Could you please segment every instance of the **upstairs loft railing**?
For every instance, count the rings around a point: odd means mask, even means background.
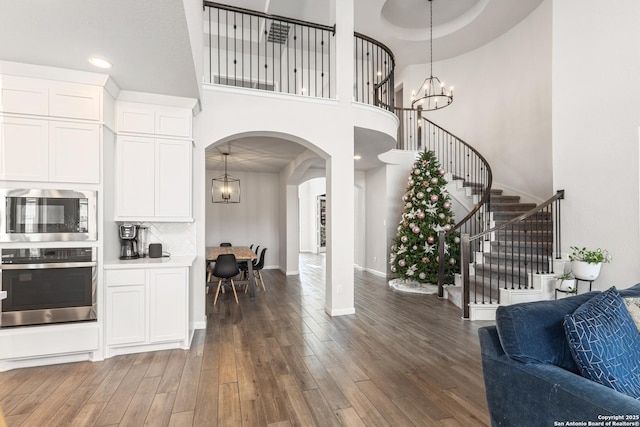
[[[326,26],[234,7],[213,2],[205,1],[205,44],[209,47],[205,51],[205,83],[217,84],[323,98],[335,98],[335,27]]]
[[[322,98],[336,98],[335,26],[327,26],[230,6],[205,0],[205,76],[205,83],[217,84]],[[393,111],[393,95],[395,60],[391,51],[383,44],[362,34],[354,33],[354,101],[373,105]]]
[[[564,197],[564,190],[560,190],[552,197],[532,210],[499,225],[471,236],[466,233],[461,233],[461,272],[463,287],[462,301],[463,318],[469,318],[469,303],[500,303],[500,288],[509,289],[527,289],[531,287],[533,274],[553,273],[553,253],[560,254],[561,242],[561,201]],[[473,268],[475,274],[471,277],[469,268]],[[473,250],[480,247],[480,251]]]
[[[354,44],[355,61],[354,66],[354,101],[378,106],[394,113],[394,81],[395,59],[390,49],[383,44],[369,37],[359,33],[355,33]]]

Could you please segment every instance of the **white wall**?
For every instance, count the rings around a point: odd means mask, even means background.
[[[624,288],[640,281],[639,182],[640,81],[638,74],[640,59],[634,48],[640,45],[640,3],[636,0],[618,0],[613,8],[594,0],[567,0],[551,2],[553,6],[553,164],[554,188],[567,191],[562,206],[563,251],[568,251],[570,246],[602,247],[611,251],[614,262],[604,266],[595,286],[601,290],[613,285]]]
[[[363,265],[367,271],[380,275],[386,276],[387,272],[388,261],[387,226],[390,222],[387,216],[387,186],[386,182],[387,172],[387,166],[377,168],[366,171],[366,188],[365,205],[367,214],[366,221],[366,242],[365,261]]]
[[[318,242],[317,235],[318,231],[317,214],[317,197],[326,193],[326,178],[316,178],[307,181],[299,185],[298,189],[299,205],[299,236],[300,240],[299,247],[301,252],[307,252],[318,253]]]
[[[205,196],[206,232],[205,242],[206,246],[217,246],[224,241],[240,246],[259,245],[263,248],[268,248],[265,257],[265,268],[278,268],[279,239],[278,234],[279,201],[278,174],[268,173],[228,172],[240,180],[241,188],[241,204],[228,204],[212,203],[210,189],[212,178],[221,175],[223,171],[206,170]]]
[[[424,114],[430,119],[478,149],[488,160],[493,170],[495,186],[533,201],[542,201],[555,194],[552,186],[551,125],[551,1],[543,3],[518,25],[490,43],[466,54],[433,64],[433,73],[448,85],[454,85],[454,101],[448,108]],[[428,64],[420,66],[411,66],[401,72],[397,81],[403,81],[404,105],[409,107],[411,92],[416,90],[428,74]],[[438,48],[437,38],[434,42],[434,50]],[[582,11],[582,6],[573,12]],[[588,29],[594,31],[597,25]]]

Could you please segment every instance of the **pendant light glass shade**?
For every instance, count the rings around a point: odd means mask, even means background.
[[[227,174],[227,159],[228,153],[224,153],[224,174],[212,179],[211,190],[212,203],[240,203],[240,180],[232,176]]]

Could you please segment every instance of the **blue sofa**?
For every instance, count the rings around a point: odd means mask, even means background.
[[[492,426],[537,426],[588,425],[588,422],[613,421],[640,421],[637,417],[640,413],[640,401],[583,377],[571,355],[563,327],[564,316],[574,311],[599,292],[591,292],[554,301],[541,301],[500,307],[496,314],[496,326],[483,327],[479,329],[483,371],[487,399]],[[640,297],[640,284],[619,292],[624,297]]]

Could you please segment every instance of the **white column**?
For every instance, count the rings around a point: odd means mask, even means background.
[[[354,313],[354,202],[353,198],[354,186],[354,133],[351,103],[353,96],[353,48],[354,26],[354,0],[332,0],[332,11],[336,24],[336,84],[340,113],[332,126],[336,133],[336,140],[326,164],[327,214],[326,291],[326,300],[325,311],[332,316]]]

